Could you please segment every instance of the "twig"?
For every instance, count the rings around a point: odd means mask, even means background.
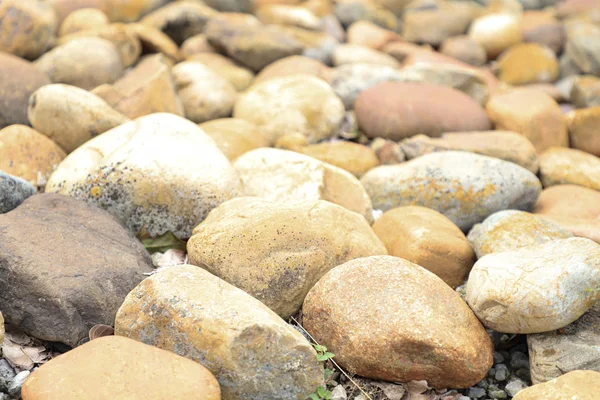
[[[368,400],[373,400],[348,374],[337,364],[333,358],[329,359],[339,371],[348,378],[349,381],[356,386],[361,393],[366,396]],[[289,318],[295,322],[300,329],[306,333],[315,344],[320,345],[310,333],[292,316]]]

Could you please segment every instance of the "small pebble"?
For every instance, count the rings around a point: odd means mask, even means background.
[[[16,398],[20,398],[21,389],[25,381],[29,376],[30,375],[30,371],[25,370],[27,371],[23,371],[16,375],[8,389],[8,394],[12,397]]]
[[[483,398],[486,394],[486,390],[483,388],[477,387],[473,387],[468,389],[468,396],[471,398],[476,399]]]
[[[7,360],[3,359],[0,359],[0,392],[2,391],[6,392],[12,381],[16,375],[13,369],[9,364]]]
[[[489,384],[487,380],[485,379],[484,379],[479,382],[478,382],[476,386],[486,389],[488,388]]]
[[[332,390],[331,395],[331,400],[346,400],[347,398],[347,394],[343,386],[342,385],[338,385]]]
[[[494,352],[493,355],[494,364],[499,364],[504,362],[505,360],[505,359],[504,355],[500,352]]]
[[[507,398],[507,394],[501,389],[497,386],[495,385],[489,385],[488,390],[488,395],[493,399],[505,399]]]
[[[528,387],[526,383],[519,379],[515,379],[511,381],[506,385],[505,390],[508,394],[509,396],[513,397],[520,391]]]
[[[512,368],[516,369],[525,368],[529,369],[529,360],[527,355],[523,353],[516,351],[512,353],[511,352],[510,364]]]
[[[496,380],[501,382],[506,380],[509,376],[509,372],[508,367],[504,364],[497,364],[495,368],[495,373],[494,377]]]

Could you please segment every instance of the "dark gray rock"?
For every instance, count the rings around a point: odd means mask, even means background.
[[[6,359],[0,359],[0,392],[4,392],[8,391],[8,389],[16,374],[12,367],[10,365]]]
[[[23,201],[37,192],[34,186],[30,183],[22,179],[6,173],[0,170],[0,214],[6,213],[18,207]]]

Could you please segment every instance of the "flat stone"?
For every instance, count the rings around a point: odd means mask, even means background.
[[[530,387],[517,393],[513,400],[536,400],[540,399],[553,400],[571,399],[575,398],[578,400],[596,400],[600,383],[600,373],[593,371],[573,371],[551,381]]]
[[[30,183],[18,177],[6,173],[0,170],[0,214],[6,213],[16,208],[28,198],[37,192],[35,187]]]
[[[540,155],[540,178],[544,187],[562,184],[572,184],[581,186],[596,190],[600,190],[600,158],[580,150],[558,147],[551,147]]]
[[[563,50],[566,39],[566,33],[563,25],[552,13],[545,10],[528,10],[523,13],[521,23],[523,31],[523,41],[529,43],[537,43],[548,47],[556,54],[560,54]]]

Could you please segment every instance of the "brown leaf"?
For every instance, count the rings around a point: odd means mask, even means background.
[[[90,340],[93,340],[101,337],[114,335],[114,328],[108,325],[98,324],[92,327],[89,332],[89,336]]]

